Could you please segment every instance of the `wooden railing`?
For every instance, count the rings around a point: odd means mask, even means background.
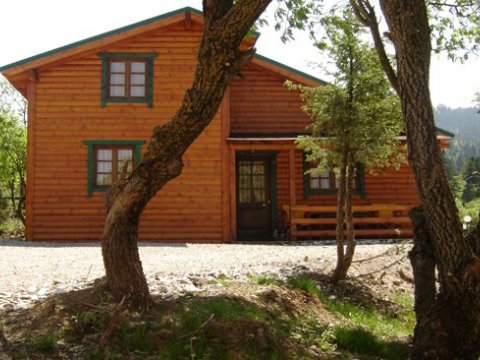
[[[407,238],[413,235],[412,225],[407,213],[411,207],[407,205],[383,204],[373,204],[369,205],[359,205],[353,206],[355,236],[359,238]],[[304,238],[335,238],[336,232],[336,214],[337,208],[333,205],[318,206],[310,205],[297,205],[291,206],[285,205],[283,208],[287,219],[290,219],[291,239]]]

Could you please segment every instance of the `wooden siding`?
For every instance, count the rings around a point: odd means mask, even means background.
[[[236,134],[287,134],[303,132],[306,126],[311,123],[309,117],[300,109],[302,105],[298,92],[290,91],[283,86],[285,78],[252,64],[248,64],[242,71],[244,78],[236,78],[231,82],[230,95],[231,133]]]
[[[181,24],[158,30],[100,50],[112,52],[155,52],[159,54],[154,63],[154,97],[153,109],[144,104],[108,103],[105,108],[101,108],[101,59],[94,53],[39,72],[36,95],[35,152],[34,164],[35,180],[33,191],[33,227],[30,239],[36,240],[99,240],[103,227],[105,215],[102,193],[96,193],[91,197],[87,197],[87,146],[81,144],[83,140],[148,140],[154,126],[168,121],[177,109],[186,89],[191,83],[196,62],[196,51],[201,35],[201,26],[195,23],[189,31]],[[218,242],[222,240],[222,180],[219,170],[222,166],[221,109],[213,122],[188,150],[184,158],[185,166],[181,176],[165,186],[159,194],[150,202],[141,218],[139,239],[144,240]]]

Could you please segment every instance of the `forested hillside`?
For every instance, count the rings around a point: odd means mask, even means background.
[[[451,144],[451,148],[447,151],[446,156],[452,160],[456,172],[461,172],[469,158],[480,156],[480,113],[478,113],[478,108],[473,107],[465,108],[456,108],[454,109],[441,105],[435,109],[435,118],[437,126],[455,134],[455,137]]]

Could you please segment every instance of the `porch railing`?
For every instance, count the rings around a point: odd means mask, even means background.
[[[411,221],[407,214],[411,207],[407,205],[385,204],[372,204],[370,205],[354,205],[353,209],[355,236],[359,238],[406,238],[414,236]],[[335,205],[325,205],[321,206],[311,205],[297,205],[291,206],[285,205],[283,208],[287,219],[290,220],[291,239],[304,238],[334,238],[336,234],[336,213],[337,209]]]

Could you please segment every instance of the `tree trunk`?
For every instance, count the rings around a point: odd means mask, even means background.
[[[448,334],[445,340],[431,335],[429,343],[414,343],[414,354],[418,354],[416,358],[443,359],[477,359],[480,348],[480,299],[478,286],[470,286],[464,281],[473,265],[478,264],[479,260],[475,258],[463,235],[454,200],[447,181],[435,135],[435,128],[429,90],[430,44],[430,31],[425,0],[381,0],[380,3],[390,30],[390,34],[396,50],[398,87],[405,124],[409,153],[409,162],[415,176],[417,188],[422,204],[428,231],[437,265],[440,284],[440,290],[435,302],[431,307],[435,315],[428,318],[431,323],[422,325],[416,331],[424,331],[429,328]],[[427,338],[422,334],[416,334],[414,341]],[[425,315],[419,314],[421,318]]]
[[[353,162],[352,156],[350,155],[347,171],[346,197],[345,202],[346,220],[347,242],[347,247],[345,257],[344,271],[343,278],[345,278],[350,267],[352,262],[355,250],[356,243],[354,230],[353,213],[353,203],[352,199],[355,180],[355,165]]]
[[[102,252],[106,271],[107,285],[117,302],[125,296],[125,305],[131,308],[142,310],[148,309],[150,298],[137,247],[138,228],[140,216],[150,199],[167,183],[182,173],[182,155],[213,119],[222,101],[224,92],[229,82],[251,58],[255,52],[253,48],[243,52],[239,50],[239,45],[256,20],[272,0],[243,0],[235,2],[228,0],[204,0],[203,5],[205,22],[203,35],[198,52],[198,62],[192,86],[186,93],[179,109],[168,123],[154,128],[152,137],[141,163],[130,176],[115,183],[106,195],[107,218],[102,238]]]
[[[346,185],[347,169],[348,153],[345,149],[342,156],[342,166],[340,167],[339,184],[337,196],[337,206],[336,229],[337,255],[337,260],[336,267],[331,277],[331,283],[336,284],[342,279],[342,275],[344,272],[345,251],[344,247],[345,241],[345,207]]]

